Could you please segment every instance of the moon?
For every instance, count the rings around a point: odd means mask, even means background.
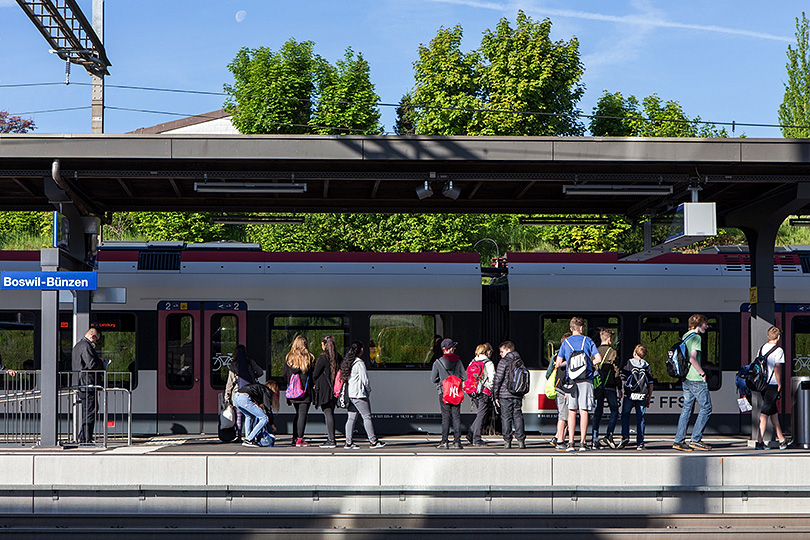
[[[247,16],[247,12],[244,10],[239,10],[235,15],[235,20],[239,23],[243,22]]]

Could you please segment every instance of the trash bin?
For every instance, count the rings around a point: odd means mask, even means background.
[[[792,377],[791,381],[792,399],[792,433],[793,445],[797,448],[801,448],[806,449],[810,448],[810,377]]]

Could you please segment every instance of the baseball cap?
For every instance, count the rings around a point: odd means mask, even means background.
[[[456,342],[449,338],[445,338],[441,343],[441,348],[445,350],[451,349],[457,345],[457,342]]]

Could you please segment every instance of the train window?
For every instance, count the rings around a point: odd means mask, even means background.
[[[421,367],[430,366],[434,358],[441,353],[437,349],[445,330],[444,317],[434,314],[401,314],[373,314],[369,316],[370,333],[369,356],[372,363],[378,366],[411,367]]]
[[[186,314],[169,314],[166,319],[166,333],[167,339],[166,348],[166,384],[169,389],[191,389],[194,384],[194,358],[195,352],[193,316]]]
[[[540,322],[541,349],[543,353],[543,367],[547,367],[556,357],[562,343],[562,336],[570,331],[570,321],[575,316],[580,316],[585,320],[584,334],[590,337],[598,347],[601,342],[599,331],[606,328],[614,331],[614,347],[618,346],[621,336],[620,318],[616,315],[593,315],[555,314],[553,315],[542,315]]]
[[[14,312],[2,311],[0,315],[0,363],[13,370],[35,370],[34,358],[35,344],[35,318],[33,313],[27,312]]]
[[[228,371],[238,339],[238,320],[235,315],[227,314],[213,314],[210,320],[211,350],[211,387],[217,389],[224,389],[228,378]]]
[[[792,362],[791,366],[792,370],[792,376],[810,376],[810,317],[804,316],[797,316],[792,319]]]
[[[665,387],[675,386],[679,382],[667,373],[665,364],[668,356],[668,351],[686,332],[688,317],[666,316],[641,316],[640,341],[648,350],[647,360],[651,366],[656,384]],[[720,385],[719,368],[719,327],[718,318],[708,316],[709,328],[702,338],[702,348],[703,354],[701,362],[712,375],[709,381],[711,390],[719,389]]]
[[[292,342],[296,335],[303,335],[307,339],[310,352],[317,357],[321,351],[320,340],[327,335],[331,335],[335,338],[337,347],[339,353],[344,353],[349,344],[349,321],[348,317],[333,314],[315,315],[309,314],[305,315],[273,315],[269,316],[270,333],[270,367],[268,377],[281,377],[284,363]]]
[[[108,387],[124,385],[134,390],[137,386],[137,338],[136,329],[137,319],[135,314],[97,311],[90,314],[90,327],[98,329],[101,333],[101,338],[96,346],[100,356],[106,360],[110,360],[110,364],[107,369],[108,373]],[[72,315],[68,313],[61,313],[60,318],[60,371],[72,371],[71,356],[73,345]]]

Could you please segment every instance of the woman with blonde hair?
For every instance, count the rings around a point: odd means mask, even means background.
[[[295,408],[295,418],[293,422],[293,441],[295,446],[309,446],[303,439],[306,425],[308,410],[312,400],[312,392],[311,369],[314,363],[314,355],[309,352],[307,340],[303,335],[297,335],[292,342],[290,350],[286,356],[283,371],[283,376],[287,385],[286,393],[287,403]]]

